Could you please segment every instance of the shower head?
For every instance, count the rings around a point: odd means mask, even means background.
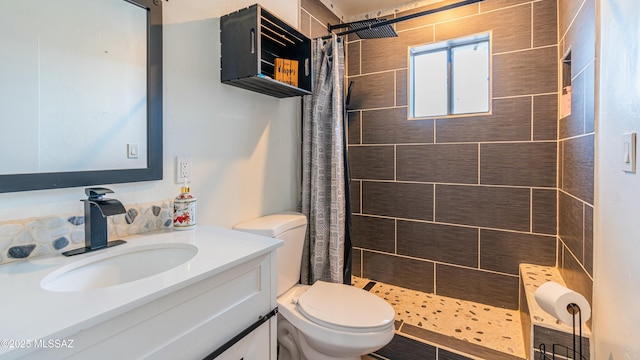
[[[366,20],[358,21],[347,24],[350,31],[351,30],[355,30],[356,35],[357,35],[362,39],[373,39],[393,37],[397,37],[398,35],[391,25],[392,24],[380,25],[375,25],[377,24],[386,21],[386,19],[368,19]]]
[[[349,28],[349,30],[344,31],[334,34],[340,36],[355,33],[362,39],[371,39],[391,37],[397,37],[397,34],[391,25],[400,22],[440,12],[457,8],[463,6],[481,2],[486,0],[461,0],[461,1],[442,6],[435,9],[430,9],[415,13],[406,15],[389,20],[383,19],[370,19],[348,23],[343,23],[335,25],[328,24],[327,30],[330,34],[334,29],[345,28]],[[334,35],[332,34],[321,37],[321,39],[328,39]]]

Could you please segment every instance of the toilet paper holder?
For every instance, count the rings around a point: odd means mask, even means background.
[[[564,345],[556,343],[552,344],[552,348],[551,357],[548,356],[546,350],[546,345],[542,342],[539,347],[540,355],[540,360],[556,360],[556,356],[563,356],[563,359],[582,360],[586,360],[582,352],[583,347],[582,324],[582,313],[578,304],[573,303],[569,303],[566,308],[567,312],[572,315],[573,321],[573,344],[572,349]],[[578,322],[578,327],[579,333],[576,335],[576,319]],[[560,354],[564,349],[564,355]],[[569,357],[570,353],[572,353],[573,357]],[[578,349],[576,349],[576,345],[578,345]]]

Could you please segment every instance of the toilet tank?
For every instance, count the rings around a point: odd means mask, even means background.
[[[284,241],[283,246],[277,249],[277,295],[279,296],[299,282],[303,247],[304,243],[307,223],[306,217],[302,213],[289,212],[269,215],[235,225],[233,229],[258,235],[280,239]]]

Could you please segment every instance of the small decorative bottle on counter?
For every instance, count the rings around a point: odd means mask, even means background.
[[[181,189],[181,193],[174,199],[174,211],[173,226],[175,230],[187,230],[195,228],[197,223],[196,221],[197,207],[196,209],[197,199],[190,193],[190,189],[187,184],[187,180],[185,178],[185,184]]]

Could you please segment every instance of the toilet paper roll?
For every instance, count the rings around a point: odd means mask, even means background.
[[[581,319],[583,323],[589,320],[591,313],[590,305],[583,295],[554,282],[546,282],[535,291],[535,297],[536,301],[541,308],[548,313],[569,326],[573,326],[573,315],[568,309],[569,304],[577,304],[582,315]],[[580,320],[576,313],[576,323]]]

